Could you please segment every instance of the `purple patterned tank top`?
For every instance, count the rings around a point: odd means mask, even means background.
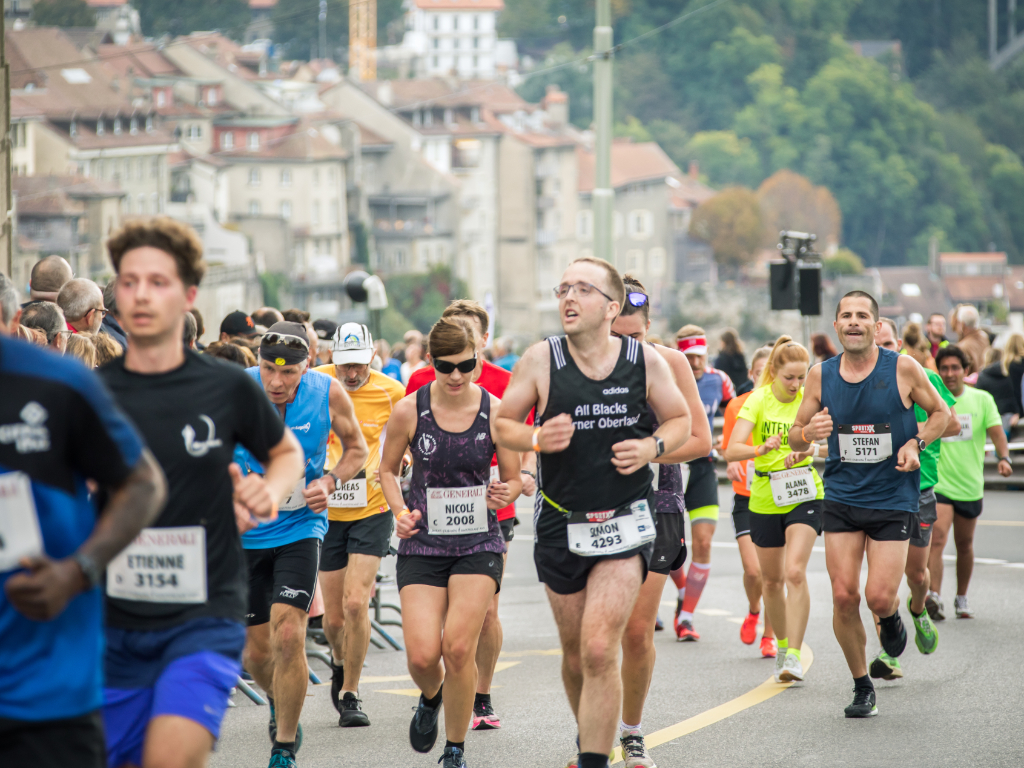
[[[429,530],[428,489],[456,489],[487,485],[490,480],[490,467],[496,448],[491,436],[490,395],[481,390],[481,405],[475,420],[468,430],[460,433],[447,432],[439,427],[432,412],[429,385],[417,390],[417,429],[410,447],[413,458],[413,471],[410,489],[406,499],[408,508],[421,510],[422,517],[413,536],[400,542],[399,555],[458,557],[478,552],[504,553],[506,549],[495,510],[487,510],[487,530],[483,532],[452,535],[432,535]]]
[[[659,514],[681,514],[685,512],[684,492],[681,467],[678,463],[657,465],[659,474],[657,487],[653,492],[653,503],[654,511]],[[655,422],[653,428],[656,432],[659,425]]]

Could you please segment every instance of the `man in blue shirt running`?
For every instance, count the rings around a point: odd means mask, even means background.
[[[164,478],[156,462],[96,376],[77,361],[10,337],[18,311],[17,294],[8,278],[0,276],[0,576],[0,765],[44,768],[105,768],[104,738],[99,710],[102,702],[102,596],[98,585],[105,566],[158,514],[165,497]],[[105,500],[98,513],[86,482],[97,483]]]

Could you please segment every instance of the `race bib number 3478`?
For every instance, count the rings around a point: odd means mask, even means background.
[[[207,576],[205,530],[203,525],[144,529],[135,540],[107,566],[107,593],[110,597],[137,601],[163,603],[204,603],[207,599]]]

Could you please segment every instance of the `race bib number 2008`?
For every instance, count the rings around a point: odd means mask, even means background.
[[[458,488],[427,488],[427,499],[428,534],[447,536],[469,534],[479,534],[487,532],[489,524],[486,493],[487,485]]]
[[[146,602],[167,603],[204,603],[207,599],[207,576],[205,530],[203,525],[144,529],[135,540],[107,566],[107,593],[109,597]]]
[[[841,461],[853,463],[878,463],[886,460],[892,456],[892,438],[889,424],[858,424],[852,425],[840,424],[837,429]]]

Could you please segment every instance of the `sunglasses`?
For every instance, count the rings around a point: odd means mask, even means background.
[[[648,296],[641,292],[630,292],[626,294],[628,302],[634,307],[642,307],[648,303]]]
[[[476,356],[458,363],[436,359],[433,360],[433,365],[437,372],[445,375],[450,374],[457,369],[459,371],[464,374],[469,374],[475,369],[477,362]]]
[[[261,345],[268,346],[273,346],[282,345],[290,349],[303,350],[308,353],[309,347],[309,341],[300,337],[288,334],[281,334],[276,333],[267,333],[262,336]]]

